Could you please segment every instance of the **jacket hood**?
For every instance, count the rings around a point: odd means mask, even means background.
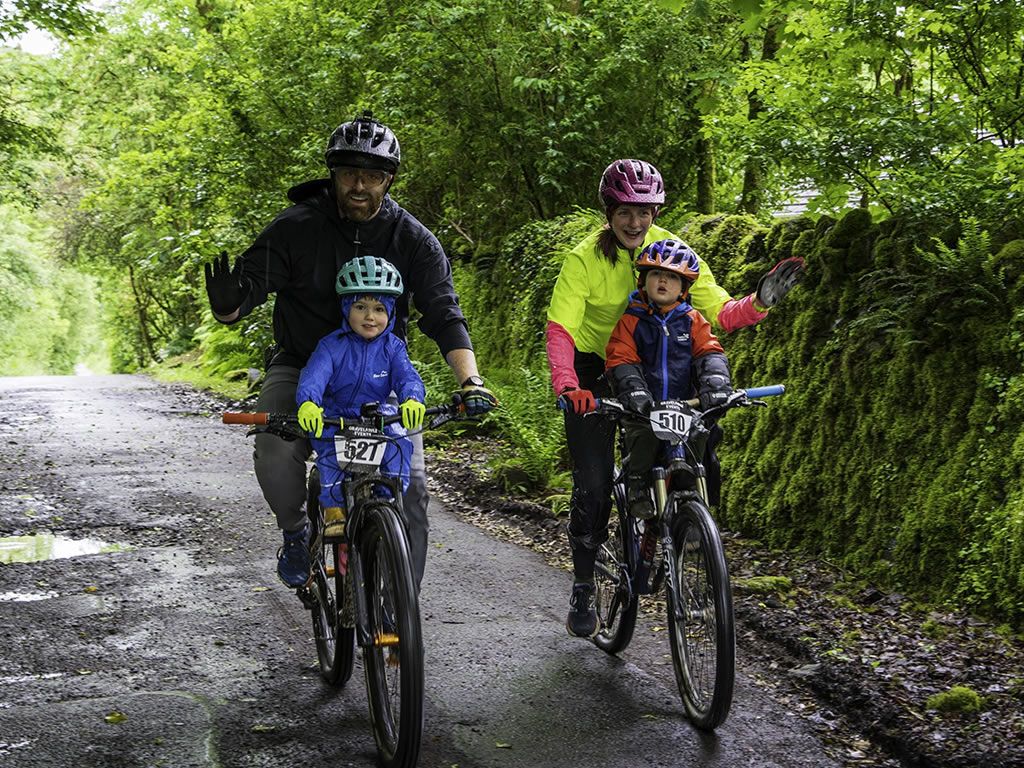
[[[306,181],[291,187],[287,192],[287,196],[290,201],[294,203],[300,203],[318,197],[333,197],[331,193],[331,182],[330,178],[323,178]]]
[[[340,297],[342,315],[341,334],[352,334],[358,336],[349,324],[348,315],[351,308],[357,299],[363,296],[372,296],[386,306],[388,317],[388,322],[383,332],[367,343],[375,343],[393,331],[396,319],[395,309],[397,297],[386,295],[366,293],[364,294],[351,294]]]

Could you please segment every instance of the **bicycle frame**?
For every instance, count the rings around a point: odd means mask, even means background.
[[[386,768],[411,768],[418,758],[423,724],[423,651],[418,599],[404,519],[401,480],[380,471],[388,443],[402,438],[385,433],[386,425],[400,421],[401,415],[381,415],[378,404],[370,404],[359,419],[324,419],[324,423],[340,427],[334,447],[343,474],[342,487],[348,512],[343,536],[324,537],[319,471],[314,467],[307,482],[307,511],[316,534],[310,544],[310,577],[297,593],[312,614],[322,677],[332,686],[344,685],[352,671],[355,646],[362,650],[371,723],[378,752],[378,763]],[[223,422],[253,425],[287,438],[305,438],[294,414],[224,414]],[[431,418],[425,428],[433,428],[465,412],[458,399],[450,405],[427,408],[424,415]]]
[[[364,519],[374,505],[386,505],[393,508],[397,518],[404,528],[403,499],[401,484],[398,478],[382,474],[378,466],[370,470],[358,469],[350,465],[345,467],[346,475],[343,485],[348,513],[346,526],[347,560],[345,575],[350,586],[344,599],[353,598],[354,625],[358,645],[364,649],[381,643],[372,633],[365,588],[364,571],[360,553],[360,534],[364,527]],[[364,415],[357,419],[341,419],[337,417],[323,417],[324,425],[341,427],[340,435],[357,430],[359,438],[374,441],[392,441],[397,439],[383,432],[385,426],[399,422],[402,416],[396,414],[384,415],[379,412],[379,404],[371,403],[364,406]],[[254,433],[260,427],[287,439],[305,438],[309,436],[298,429],[297,415],[292,414],[224,414],[224,423],[252,424]],[[459,403],[428,408],[424,417],[432,417],[424,429],[431,429],[457,417],[463,411]],[[298,596],[307,607],[311,607],[313,598],[308,593],[309,585],[297,589]],[[390,492],[387,497],[375,496],[373,490],[383,486]],[[321,551],[318,540],[312,550]]]
[[[702,412],[692,410],[697,401],[666,401],[655,404],[648,415],[629,412],[616,400],[598,400],[595,413],[618,422],[620,455],[625,453],[623,421],[646,424],[663,443],[682,446],[682,450],[664,450],[665,459],[651,469],[655,516],[641,523],[629,513],[627,502],[629,456],[625,454],[613,484],[617,513],[607,543],[601,545],[596,562],[597,608],[602,625],[593,642],[608,654],[617,654],[627,647],[634,633],[639,595],[657,593],[665,583],[669,637],[676,679],[688,719],[698,728],[710,730],[721,724],[727,717],[733,694],[735,659],[735,634],[728,566],[719,531],[709,508],[704,456],[710,429],[707,422],[734,407],[766,404],[750,398],[782,394],[783,386],[736,391],[722,404]]]

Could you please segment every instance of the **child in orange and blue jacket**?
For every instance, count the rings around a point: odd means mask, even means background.
[[[729,367],[724,351],[706,319],[687,302],[688,291],[699,275],[699,262],[694,251],[679,240],[660,240],[645,247],[635,263],[638,271],[638,290],[632,293],[626,311],[615,326],[606,349],[606,372],[617,397],[626,408],[640,414],[648,413],[655,400],[699,398],[702,410],[724,402],[732,391]],[[650,519],[655,513],[648,486],[648,476],[662,443],[645,424],[629,424],[626,430],[626,447],[629,454],[629,502],[631,514],[641,519]]]

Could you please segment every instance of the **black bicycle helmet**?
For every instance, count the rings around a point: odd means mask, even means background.
[[[400,149],[398,139],[388,127],[373,119],[371,111],[364,111],[362,116],[341,125],[331,135],[325,155],[326,165],[331,169],[343,165],[371,169],[383,170],[392,173],[396,172],[400,163]]]

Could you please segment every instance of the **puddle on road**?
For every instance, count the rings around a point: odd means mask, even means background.
[[[51,599],[57,597],[59,593],[52,591],[45,593],[34,593],[4,592],[0,593],[0,603],[5,602],[31,602]]]
[[[51,673],[45,673],[22,675],[0,677],[0,685],[12,684],[42,680],[56,679],[64,676],[64,673],[56,672]]]
[[[35,562],[93,554],[125,551],[130,548],[126,545],[109,543],[93,539],[73,539],[48,533],[39,533],[29,536],[0,537],[0,564]]]

